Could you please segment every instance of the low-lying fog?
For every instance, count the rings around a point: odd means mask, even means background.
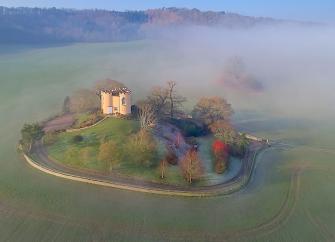
[[[143,98],[152,86],[174,79],[178,84],[180,93],[188,98],[187,108],[190,108],[195,101],[202,96],[219,95],[226,97],[236,111],[243,110],[258,111],[280,116],[305,119],[330,120],[334,115],[335,96],[333,92],[335,88],[335,29],[331,27],[313,26],[306,27],[274,26],[273,27],[236,30],[228,30],[200,27],[178,28],[167,30],[159,30],[152,34],[148,34],[148,40],[125,43],[107,43],[79,44],[36,48],[21,51],[17,45],[11,48],[17,50],[17,54],[0,54],[1,65],[2,93],[1,99],[11,98],[10,93],[17,92],[23,87],[21,95],[29,95],[20,98],[31,98],[25,88],[40,89],[49,93],[50,102],[56,102],[61,106],[63,98],[71,93],[74,88],[91,85],[96,79],[111,78],[123,82],[134,90],[135,99]],[[56,90],[62,93],[56,97]],[[50,104],[46,104],[46,109],[50,108]]]
[[[240,109],[258,108],[259,110],[287,116],[317,119],[331,118],[334,114],[332,105],[335,101],[334,89],[335,67],[335,31],[330,27],[315,26],[309,27],[275,26],[277,27],[260,28],[248,30],[227,30],[198,27],[187,28],[156,32],[151,38],[156,39],[154,46],[136,52],[133,57],[135,62],[150,63],[150,68],[146,68],[141,75],[148,80],[163,80],[172,79],[176,80],[188,96],[198,96],[214,94],[223,95],[236,107]],[[159,54],[154,51],[160,49]]]

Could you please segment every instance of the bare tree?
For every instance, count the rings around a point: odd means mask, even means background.
[[[164,179],[165,177],[167,167],[168,163],[167,163],[166,159],[162,159],[160,162],[160,167],[159,165],[160,171],[160,175],[161,179]]]
[[[140,104],[139,104],[138,108],[139,108],[138,112],[139,122],[140,120],[140,125],[142,129],[146,129],[155,125],[156,123],[156,114],[154,109],[150,103],[144,102]]]
[[[186,98],[177,94],[176,89],[176,82],[173,81],[169,81],[167,84],[167,92],[169,103],[169,116],[171,119],[179,112],[182,105],[182,103],[186,101]]]
[[[153,88],[150,94],[147,99],[148,103],[150,103],[150,104],[154,110],[158,118],[159,117],[165,117],[167,113],[168,101],[168,96],[167,89],[166,89],[162,87],[156,87],[154,88]]]
[[[148,101],[152,106],[154,109],[156,113],[157,117],[163,118],[167,117],[172,118],[179,112],[182,105],[182,103],[186,101],[186,98],[182,96],[177,94],[176,89],[176,83],[173,81],[168,81],[166,87],[156,87],[153,89],[148,97]]]

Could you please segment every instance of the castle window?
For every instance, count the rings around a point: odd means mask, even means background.
[[[124,96],[121,100],[122,105],[126,105],[126,98]]]

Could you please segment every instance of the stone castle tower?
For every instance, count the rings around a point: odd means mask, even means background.
[[[107,90],[102,90],[100,91],[101,103],[101,107],[103,114],[119,114],[126,115],[131,114],[131,91],[127,88],[123,87],[125,88],[118,88]]]

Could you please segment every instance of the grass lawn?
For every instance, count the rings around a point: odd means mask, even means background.
[[[91,115],[87,112],[85,113],[81,113],[76,115],[75,118],[76,120],[74,125],[73,128],[80,128],[80,124],[84,122],[89,119]]]
[[[64,164],[75,167],[95,170],[103,172],[107,172],[105,162],[99,160],[98,157],[100,145],[102,141],[107,139],[112,140],[118,145],[122,146],[129,140],[129,136],[136,133],[139,129],[138,121],[109,118],[97,126],[81,131],[66,133],[68,132],[61,133],[57,135],[56,140],[53,144],[46,146],[50,156],[51,157]],[[160,160],[164,154],[164,149],[163,144],[159,143],[157,144],[158,154],[156,162],[157,165],[153,167],[149,167],[137,164],[136,157],[130,155],[123,159],[118,166],[114,167],[113,171],[119,172],[120,174],[146,180],[163,183],[180,185],[181,184],[186,184],[180,172],[179,167],[168,166],[165,179],[160,179],[160,173],[158,165]],[[77,143],[73,141],[74,136],[79,135],[83,136],[83,141]],[[83,118],[86,118],[86,114],[82,114]]]
[[[105,164],[97,159],[99,148],[101,141],[108,139],[113,140],[116,144],[121,146],[128,136],[134,133],[139,129],[137,121],[109,118],[97,126],[85,130],[68,133],[66,132],[58,134],[55,142],[47,147],[50,156],[59,161],[65,164],[77,167],[92,169],[100,171],[105,171]],[[83,138],[83,141],[77,143],[73,142],[73,137],[80,134]]]

